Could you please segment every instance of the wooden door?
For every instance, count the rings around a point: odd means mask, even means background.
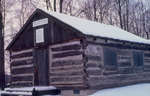
[[[43,48],[40,49],[36,49],[35,51],[36,57],[35,55],[36,59],[36,64],[35,65],[37,69],[37,71],[36,75],[37,73],[36,77],[37,79],[35,80],[39,80],[34,82],[39,82],[35,84],[40,85],[48,85],[48,54],[47,49],[41,49]]]

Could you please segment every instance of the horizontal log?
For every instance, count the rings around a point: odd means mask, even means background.
[[[125,56],[119,55],[121,56],[117,56],[119,60],[120,59],[123,60],[121,59],[125,60],[123,59],[127,60],[130,60],[131,58],[131,56]]]
[[[150,65],[144,65],[144,71],[146,72],[150,72]]]
[[[104,65],[104,69],[107,71],[116,71],[118,67],[115,65]]]
[[[144,62],[150,62],[150,58],[144,58]]]
[[[50,74],[55,73],[67,73],[65,72],[73,73],[80,72],[84,72],[83,68],[73,69],[74,68],[67,70],[49,70]]]
[[[86,71],[88,75],[102,75],[102,70],[98,68],[89,68],[91,69],[87,69]]]
[[[57,61],[61,61],[65,60],[63,61],[72,60],[83,60],[83,56],[81,55],[76,55],[74,56],[70,56],[59,58],[53,58],[52,62],[53,60],[53,62]]]
[[[118,62],[119,67],[126,67],[131,66],[131,61],[127,61],[129,62]]]
[[[13,77],[10,79],[14,82],[19,81],[17,82],[22,81],[33,81],[33,76],[15,76],[17,77]]]
[[[63,88],[66,87],[68,84],[69,86],[67,87],[75,86],[73,87],[79,86],[83,86],[83,82],[81,81],[72,82],[74,81],[70,82],[50,82],[50,85],[58,86],[60,87],[61,85]],[[55,84],[56,85],[54,85],[54,84]],[[78,84],[79,84],[79,85],[78,86]]]
[[[88,63],[90,62],[86,63],[86,67],[89,68],[87,67],[92,67],[93,68],[94,67],[101,68],[102,66],[101,62],[93,63]]]
[[[89,44],[86,49],[85,52],[86,55],[101,56],[103,55],[103,54],[102,50],[103,52],[102,46],[98,46]]]
[[[25,50],[17,51],[13,52],[15,51],[11,51],[11,55],[16,55],[24,53],[32,52],[34,50],[32,49],[27,49]]]
[[[27,86],[25,87],[29,86],[33,86],[33,82],[31,81],[18,81],[16,82],[11,82],[11,86],[14,87],[22,87]]]
[[[17,66],[24,65],[28,65],[33,64],[33,59],[26,59],[28,60],[16,61],[11,62],[11,66]]]
[[[12,59],[11,58],[11,62],[14,62],[27,60],[33,59],[33,56],[29,57],[25,57]]]
[[[102,60],[100,56],[98,56],[86,55],[86,56],[88,60],[99,61],[100,62]]]
[[[33,64],[29,64],[31,65],[24,65],[16,66],[12,66],[11,69],[14,70],[18,69],[27,68],[34,67]]]
[[[23,53],[15,55],[11,55],[10,59],[11,58],[12,59],[16,58],[29,57],[33,55],[33,53],[31,52],[26,52],[28,53]]]
[[[64,66],[73,65],[82,65],[83,64],[83,60],[62,60],[53,62],[52,63],[50,67]]]
[[[65,77],[67,78],[63,77],[58,77],[54,78],[49,78],[50,82],[65,82],[66,84],[70,82],[75,82],[80,83],[78,82],[83,82],[83,77]]]
[[[119,73],[122,74],[130,74],[134,73],[133,70],[133,68],[119,68]]]
[[[29,73],[33,73],[34,72],[34,68],[32,67],[28,68],[24,68],[16,69],[15,70],[11,69],[11,71],[12,75],[21,74],[25,73],[23,74]]]
[[[74,50],[80,50],[81,49],[81,45],[77,44],[73,44],[75,45],[70,45],[57,47],[55,48],[51,48],[52,52],[59,51]]]
[[[50,72],[71,72],[75,70],[77,71],[82,70],[83,70],[83,67],[79,66],[73,66],[75,67],[62,68],[52,68],[51,67]]]
[[[149,57],[150,59],[150,53],[144,53],[144,57]]]
[[[73,41],[65,43],[61,43],[49,46],[51,47],[49,48],[54,48],[64,46],[72,45],[76,44],[80,44],[80,41],[78,39],[77,41]]]
[[[34,74],[32,73],[25,74],[23,73],[21,74],[11,75],[12,77],[25,76],[34,76]]]
[[[104,70],[103,75],[111,75],[118,74],[120,72],[116,71],[105,71]]]
[[[144,68],[142,67],[134,67],[133,69],[135,73],[142,73],[144,70]]]
[[[83,68],[85,66],[82,64],[78,65],[74,65],[64,66],[50,67],[50,70],[67,70],[73,68]]]
[[[84,71],[80,70],[81,71],[71,72],[64,72],[54,73],[50,73],[49,76],[69,76],[80,75],[84,75]]]
[[[80,55],[84,53],[80,51],[69,51],[71,52],[67,52],[54,54],[53,55],[52,57],[55,58],[60,58],[70,56]]]

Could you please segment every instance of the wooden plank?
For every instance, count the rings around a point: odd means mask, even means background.
[[[71,50],[77,50],[81,49],[81,45],[77,44],[72,45],[62,46],[61,47],[51,48],[52,52],[59,51],[65,51],[68,50],[66,51]]]
[[[119,68],[119,73],[122,74],[130,74],[134,73],[133,68],[129,67],[125,68]]]
[[[87,68],[86,71],[88,75],[102,75],[102,70],[99,68]]]
[[[33,59],[33,56],[29,57],[25,57],[13,59],[10,61],[13,62],[21,61]]]
[[[81,51],[69,51],[71,52],[67,52],[61,53],[53,54],[53,58],[59,58],[71,56],[80,55],[84,53]]]
[[[59,58],[53,58],[53,62],[58,61],[62,61],[65,60],[63,61],[68,60],[83,60],[83,56],[81,55],[73,55],[75,56],[70,56]]]
[[[73,41],[65,43],[61,43],[49,46],[51,47],[49,48],[56,48],[57,47],[70,45],[76,44],[80,44],[80,41],[78,40],[74,41]]]
[[[51,67],[50,72],[67,72],[65,71],[71,72],[75,70],[77,71],[82,70],[83,70],[83,67],[81,66],[73,66],[75,67],[71,67],[61,68],[52,68]]]
[[[64,66],[50,67],[50,70],[65,70],[73,68],[83,68],[85,66],[82,64],[78,65],[74,65]]]
[[[20,74],[25,73],[23,74],[29,73],[33,73],[34,72],[34,68],[32,67],[28,68],[23,68],[12,70],[11,68],[11,72],[14,76],[16,74]]]
[[[83,83],[83,76],[78,77],[80,76],[76,77],[68,77],[64,78],[66,77],[61,77],[49,78],[50,80],[50,82],[63,82],[67,84],[67,83],[71,82],[75,82],[80,83],[78,82]]]
[[[67,50],[63,51],[51,51],[52,56],[54,54],[62,54],[60,53],[64,54],[63,53],[75,51],[75,50]],[[82,51],[84,50],[80,49],[78,50],[76,51]]]
[[[76,82],[78,81],[74,82],[50,82],[50,85],[55,84],[54,86],[60,86],[58,87],[62,86],[63,88],[67,86],[68,84],[69,87],[73,86],[74,87],[79,86],[83,86],[83,82],[79,81],[81,82]],[[78,84],[79,84],[79,85],[78,86]]]
[[[83,75],[84,73],[84,71],[82,70],[78,71],[70,72],[58,72],[52,73],[50,72],[49,76],[70,76],[79,75]]]
[[[12,66],[11,69],[14,70],[18,69],[27,68],[34,67],[33,64],[29,64],[31,65],[24,65],[16,66]]]
[[[25,74],[23,73],[21,74],[11,75],[12,77],[23,76],[34,76],[34,74],[33,73],[29,73]]]
[[[60,66],[60,67],[72,65],[82,65],[83,61],[84,60],[60,60],[58,61],[52,62],[51,66],[49,67],[55,67]]]
[[[28,57],[32,56],[32,52],[26,52],[28,53],[23,53],[15,55],[11,55],[10,59],[11,58],[12,59],[17,58]]]
[[[144,53],[144,57],[149,57],[150,59],[150,53]]]
[[[102,60],[101,56],[97,56],[87,55],[86,56],[88,60],[99,61],[100,62]]]
[[[16,61],[11,62],[11,66],[16,66],[25,65],[29,65],[34,63],[33,60],[34,59],[27,59],[29,60]]]
[[[18,81],[32,81],[33,80],[33,76],[19,76],[15,77],[12,77],[11,79],[13,82]]]
[[[83,68],[70,68],[72,69],[64,70],[56,70],[58,69],[54,70],[50,70],[50,73],[63,73],[68,72],[72,73],[75,72],[73,73],[83,71]]]
[[[34,50],[32,49],[25,49],[27,50],[15,51],[17,52],[11,51],[11,55],[16,55],[24,53],[32,52]]]
[[[33,86],[33,82],[31,81],[19,81],[21,82],[17,81],[15,82],[11,82],[11,86],[16,87],[31,86]]]
[[[91,63],[87,62],[86,65],[86,67],[91,67],[91,68],[95,67],[100,68],[102,67],[102,63],[100,62],[95,63]]]

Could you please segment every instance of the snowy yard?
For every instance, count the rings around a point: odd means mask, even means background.
[[[107,89],[102,90],[97,92],[92,95],[89,96],[150,96],[150,83],[143,83],[145,84],[140,84],[129,86],[117,88]]]

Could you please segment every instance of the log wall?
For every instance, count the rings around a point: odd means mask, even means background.
[[[11,85],[14,87],[18,87],[22,86],[20,87],[27,86],[32,86],[33,84],[34,71],[32,70],[34,70],[33,63],[34,63],[33,60],[33,49],[28,49],[19,51],[11,52],[11,66],[10,64],[11,68]]]
[[[81,41],[73,41],[69,42],[60,44],[53,45],[49,47],[49,84],[52,85],[59,87],[67,88],[73,87],[71,88],[79,87],[83,87],[85,86],[84,81],[85,76],[84,71],[83,51],[82,46],[80,42]]]
[[[125,49],[117,47],[112,47],[105,45],[97,44],[89,42],[88,42],[87,46],[85,50],[86,58],[87,56],[86,63],[86,71],[88,83],[88,87],[93,89],[99,89],[108,88],[133,84],[137,83],[141,83],[150,82],[150,52],[145,50],[127,49],[126,47]],[[116,60],[117,58],[116,66],[107,66],[106,68],[105,63],[104,57],[105,53],[104,50],[108,48],[116,53]],[[142,66],[136,66],[133,59],[133,52],[142,52],[143,54],[144,61]]]

